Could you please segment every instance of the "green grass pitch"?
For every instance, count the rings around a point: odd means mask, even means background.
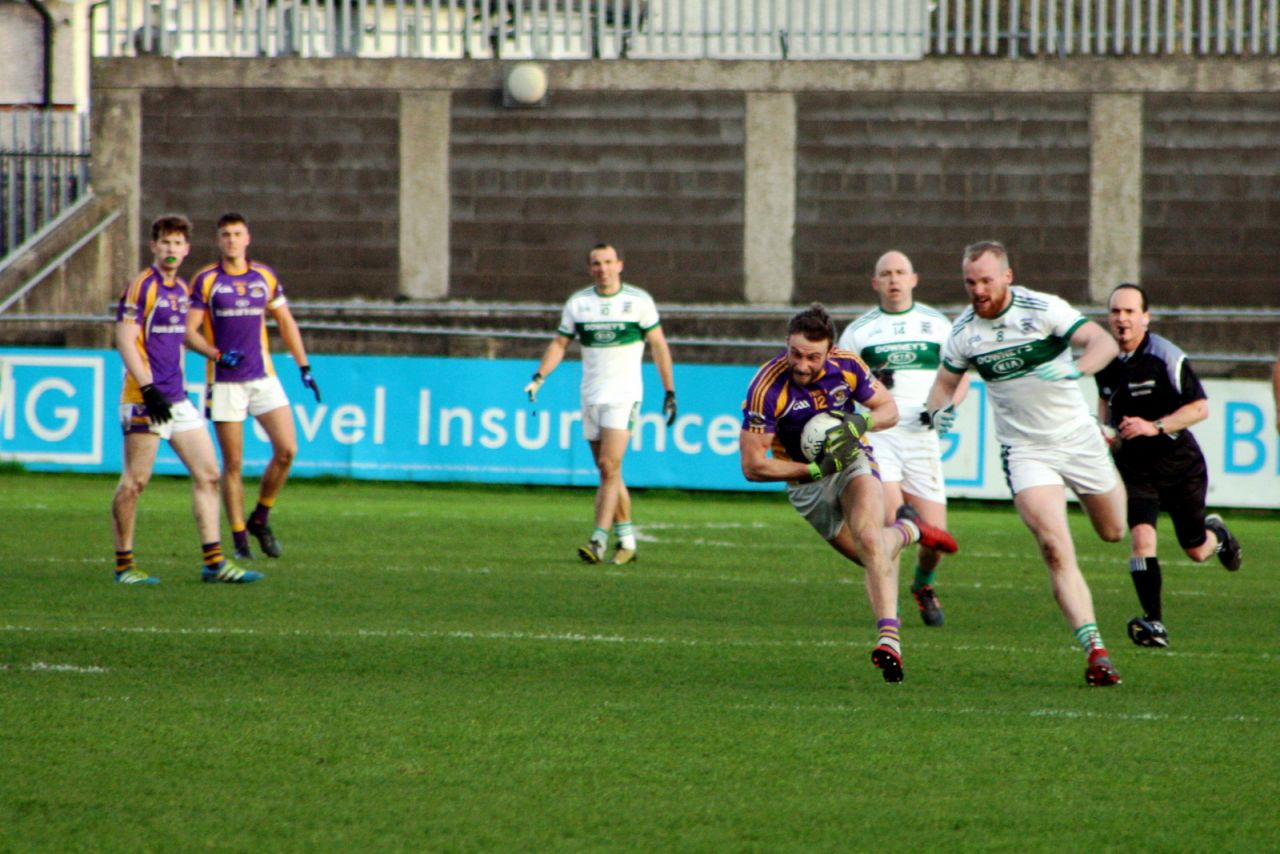
[[[903,595],[905,683],[887,686],[868,661],[874,633],[858,570],[823,545],[779,495],[636,493],[641,562],[625,568],[583,567],[574,554],[590,527],[589,491],[293,480],[272,517],[286,555],[254,563],[268,578],[250,587],[202,585],[186,480],[158,478],[141,500],[139,566],[164,580],[150,589],[111,584],[110,477],[29,474],[5,468],[0,480],[0,851],[733,851],[1012,850],[1269,851],[1280,838],[1280,629],[1276,594],[1280,547],[1275,514],[1226,514],[1246,551],[1240,573],[1188,562],[1161,527],[1169,651],[1136,649],[1124,632],[1137,607],[1127,571],[1127,544],[1101,544],[1077,513],[1072,521],[1106,641],[1125,683],[1111,690],[1085,687],[1083,658],[1054,604],[1034,544],[1008,504],[957,504],[950,524],[963,546],[938,575],[947,625],[926,629]]]

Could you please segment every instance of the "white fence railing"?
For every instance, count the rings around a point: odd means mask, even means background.
[[[96,55],[382,57],[581,59],[585,58],[864,59],[910,59],[930,55],[1024,56],[1089,54],[1112,55],[1273,55],[1277,53],[1277,0],[109,0],[93,7],[93,48]]]
[[[7,255],[33,236],[88,192],[89,124],[88,114],[37,110],[17,110],[0,114],[0,257]]]
[[[330,56],[473,58],[827,58],[831,57],[916,58],[923,54],[928,0],[607,0],[161,0],[110,0],[94,17],[94,52],[101,57],[151,53],[178,56]]]

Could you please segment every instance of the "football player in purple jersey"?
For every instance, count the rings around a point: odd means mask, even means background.
[[[183,374],[183,346],[189,302],[188,284],[176,274],[189,251],[191,224],[185,217],[171,215],[158,218],[151,226],[152,264],[134,278],[119,299],[114,337],[126,371],[119,410],[124,437],[124,467],[112,501],[116,582],[126,584],[154,585],[160,580],[138,569],[133,556],[137,501],[151,477],[161,438],[167,439],[192,477],[194,513],[203,553],[203,580],[218,583],[245,583],[259,580],[261,573],[245,571],[224,558],[220,544],[217,459],[203,418],[187,396]]]
[[[785,351],[762,367],[750,383],[744,404],[740,448],[741,466],[747,481],[786,481],[790,503],[839,554],[864,567],[867,597],[877,622],[878,639],[870,657],[887,682],[902,682],[903,672],[897,600],[898,591],[897,552],[914,542],[951,554],[958,548],[952,535],[927,523],[909,511],[900,513],[894,524],[886,527],[884,491],[870,447],[862,441],[867,432],[892,428],[899,418],[895,400],[856,354],[835,349],[836,336],[833,322],[822,305],[816,304],[790,319]],[[818,414],[830,412],[841,420],[827,431],[823,449],[813,461],[807,461],[800,447],[805,424]],[[854,403],[862,405],[865,414],[854,413]]]
[[[268,346],[266,318],[269,313],[277,325],[280,337],[300,368],[301,382],[320,402],[320,390],[311,371],[299,327],[289,310],[283,286],[272,268],[247,256],[251,237],[245,217],[237,213],[226,213],[216,223],[220,260],[199,270],[193,279],[192,305],[187,324],[187,346],[209,358],[206,413],[213,422],[223,456],[222,495],[235,543],[237,559],[253,559],[247,536],[256,536],[264,553],[273,558],[283,553],[269,523],[269,514],[284,486],[297,451],[296,431],[287,396],[273,366]],[[273,454],[263,473],[256,507],[245,519],[242,474],[245,419],[254,416],[269,438]]]

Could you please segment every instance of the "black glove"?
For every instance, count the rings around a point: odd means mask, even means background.
[[[310,367],[307,364],[300,367],[302,385],[313,392],[317,403],[321,402],[321,394],[317,383],[312,374]]]
[[[227,351],[219,351],[215,360],[215,364],[219,367],[230,369],[236,368],[243,360],[244,354],[239,351],[233,350]]]
[[[153,424],[163,424],[171,421],[171,405],[163,393],[152,384],[148,384],[140,387],[140,389],[147,414]]]
[[[861,452],[861,445],[855,442],[841,442],[838,447],[824,447],[815,461],[809,464],[809,472],[812,480],[816,481],[834,475],[850,465],[855,461]]]
[[[672,426],[677,416],[677,405],[674,391],[666,391],[662,409],[666,419],[666,426]]]
[[[872,429],[872,419],[869,413],[865,416],[858,413],[839,412],[834,414],[841,419],[841,423],[828,429],[825,434],[826,437],[824,447],[830,449],[841,443],[848,441],[859,447],[861,438]]]
[[[894,378],[895,370],[887,368],[872,371],[873,376],[887,389],[892,389],[894,386]]]
[[[809,467],[811,478],[816,481],[824,477],[828,477],[841,471],[856,460],[862,451],[861,436],[870,430],[871,424],[870,417],[854,413],[832,412],[841,422],[826,431],[823,447],[817,458]]]

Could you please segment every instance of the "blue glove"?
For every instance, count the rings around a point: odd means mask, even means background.
[[[317,383],[312,374],[309,365],[304,365],[300,367],[302,385],[313,392],[317,403],[321,402],[321,394]]]
[[[152,384],[148,384],[140,387],[145,409],[152,424],[163,424],[171,420],[171,404],[161,391]]]
[[[1042,379],[1050,382],[1067,379],[1071,380],[1080,378],[1083,374],[1074,361],[1063,362],[1055,361],[1038,365],[1033,372]]]
[[[921,413],[920,420],[922,424],[936,431],[940,437],[946,435],[954,426],[957,416],[954,403],[943,408]]]
[[[671,427],[677,416],[677,408],[675,395],[675,391],[666,391],[662,408],[666,419],[666,426]]]
[[[229,350],[227,351],[218,351],[215,363],[218,367],[230,369],[236,368],[244,359],[244,354],[235,350]]]

